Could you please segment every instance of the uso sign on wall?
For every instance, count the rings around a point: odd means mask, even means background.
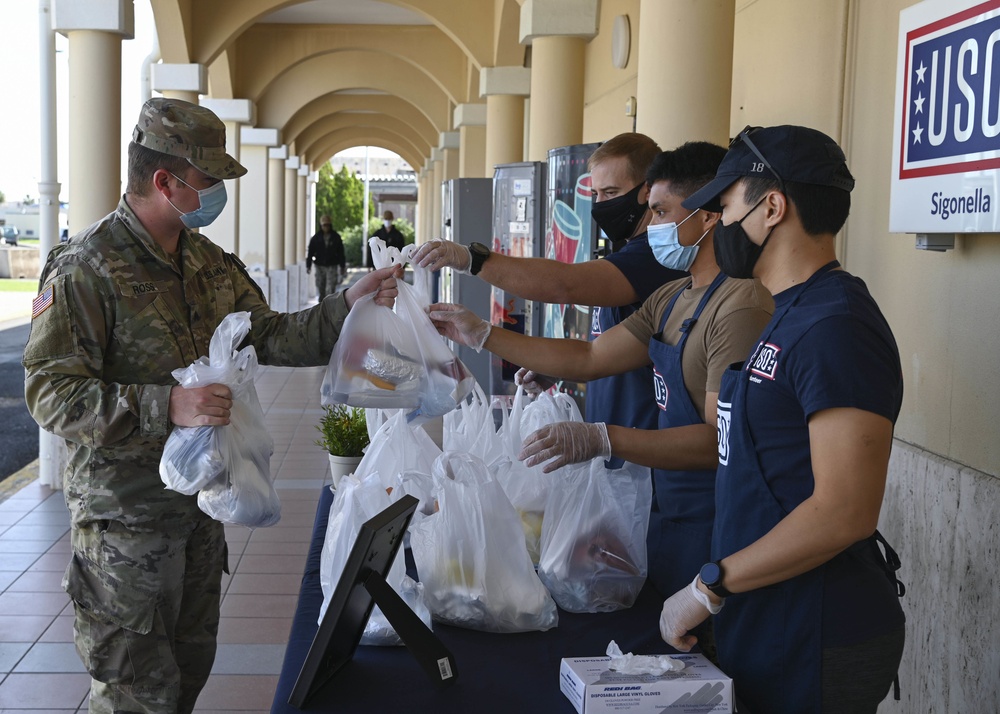
[[[890,210],[890,231],[909,233],[951,233],[1000,232],[1000,0],[972,2],[968,0],[927,0],[901,11],[900,18]]]

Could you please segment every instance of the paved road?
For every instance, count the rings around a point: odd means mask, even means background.
[[[14,473],[38,457],[39,429],[28,413],[24,400],[24,373],[20,361],[29,331],[29,324],[25,324],[0,330],[0,445],[0,481]]]

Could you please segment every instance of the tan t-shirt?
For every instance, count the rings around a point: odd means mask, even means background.
[[[731,363],[746,360],[773,313],[774,305],[771,295],[758,280],[743,280],[728,278],[715,291],[691,331],[682,354],[682,366],[685,387],[700,417],[704,420],[706,392],[718,392],[723,373]],[[650,296],[639,309],[621,323],[638,339],[646,345],[659,330],[663,315],[672,297],[682,291],[667,321],[660,339],[667,344],[676,345],[681,335],[679,330],[685,320],[692,316],[709,286],[690,289],[690,278],[666,283]]]

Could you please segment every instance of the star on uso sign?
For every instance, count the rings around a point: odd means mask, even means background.
[[[1000,0],[927,0],[900,12],[890,212],[890,231],[914,233],[1000,232],[998,193],[1000,186]]]

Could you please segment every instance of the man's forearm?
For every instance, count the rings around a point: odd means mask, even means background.
[[[699,424],[655,430],[636,429],[608,424],[608,434],[614,456],[639,465],[668,470],[702,470],[715,469],[718,464],[718,448],[716,426],[706,424]]]
[[[580,381],[588,381],[600,375],[594,375],[590,358],[591,354],[590,343],[580,340],[531,337],[495,326],[491,330],[484,347],[491,352],[514,364],[543,374]]]

